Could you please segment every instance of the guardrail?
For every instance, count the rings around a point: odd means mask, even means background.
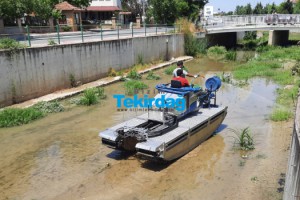
[[[294,127],[291,144],[290,149],[290,153],[288,161],[288,167],[286,175],[285,186],[283,198],[283,200],[300,200],[300,114],[299,116],[300,110],[300,96],[298,96],[298,99],[296,112],[295,116]]]
[[[265,25],[267,24],[265,20],[267,18],[265,17],[273,16],[277,16],[280,18],[287,18],[291,17],[295,19],[295,23],[298,24],[300,24],[300,15],[298,14],[271,14],[267,15],[238,15],[220,16],[216,16],[211,19],[207,19],[209,20],[207,22],[210,24],[218,24],[234,26],[235,25]]]
[[[14,27],[5,27],[7,33],[0,35],[0,37],[11,37],[16,39],[22,43],[26,43],[29,47],[34,46],[42,46],[60,44],[80,43],[87,42],[107,40],[117,39],[138,37],[145,36],[149,36],[165,34],[173,34],[177,33],[181,31],[181,26],[178,24],[173,25],[163,24],[143,24],[139,27],[135,24],[131,24],[130,28],[124,28],[119,24],[116,25],[114,29],[112,25],[105,25],[101,24],[97,25],[91,25],[80,25],[76,26],[58,25],[52,27],[48,26],[36,26]]]

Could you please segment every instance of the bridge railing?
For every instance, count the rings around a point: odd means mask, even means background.
[[[152,36],[164,34],[175,34],[181,32],[181,24],[141,24],[143,25],[138,27],[134,24],[127,28],[122,28],[121,24],[117,24],[115,28],[104,26],[101,23],[99,26],[83,25],[74,26],[62,25],[57,25],[52,27],[48,26],[34,26],[12,27],[5,27],[6,32],[3,32],[7,34],[0,33],[0,39],[4,37],[8,37],[13,38],[24,44],[28,45],[29,47],[34,46],[43,46],[61,44],[65,44],[78,43],[99,41],[106,40],[112,40],[128,38],[148,36]]]
[[[223,25],[236,26],[258,25],[266,25],[266,20],[265,22],[266,17],[273,16],[271,15],[232,15],[228,16],[217,16],[212,19],[210,19],[212,23],[209,24],[214,24],[214,20],[216,23],[215,24]],[[285,18],[292,17],[294,20],[295,24],[300,24],[300,14],[275,14],[280,18]]]

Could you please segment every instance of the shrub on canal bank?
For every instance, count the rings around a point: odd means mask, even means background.
[[[223,60],[223,59],[231,61],[235,61],[237,56],[236,51],[230,50],[226,51],[228,50],[223,46],[211,46],[207,51],[207,55],[212,58],[215,59],[219,60]]]
[[[185,18],[181,18],[176,21],[176,24],[180,24],[180,30],[184,35],[184,46],[185,54],[189,56],[195,56],[198,54],[205,54],[208,45],[207,44],[207,40],[205,39],[196,39],[198,38],[194,37],[194,34],[196,30],[195,26],[192,22]]]
[[[279,108],[275,108],[272,113],[271,116],[271,120],[276,122],[281,121],[285,121],[291,118],[292,116],[292,112],[287,109]]]
[[[226,55],[225,53],[225,58],[226,60],[235,61],[237,56],[236,51],[227,51]]]
[[[57,101],[53,102],[40,102],[35,105],[31,107],[22,109],[20,108],[8,108],[1,111],[0,112],[0,127],[9,127],[22,125],[41,118],[45,116],[49,113],[53,113],[62,112],[64,111],[64,107],[58,102]]]
[[[83,96],[80,99],[78,104],[82,105],[86,105],[88,106],[98,103],[98,99],[96,95],[96,92],[92,89],[86,89],[84,92]]]
[[[172,75],[175,68],[176,70],[177,66],[176,65],[172,65],[168,67],[164,70],[164,73],[167,75]]]
[[[15,108],[10,108],[0,111],[0,127],[8,127],[17,126],[25,124],[27,124],[30,122],[43,117],[45,114],[41,111],[38,110],[34,108],[27,108],[23,109]]]
[[[128,73],[126,77],[130,79],[138,80],[141,79],[141,75],[137,72],[136,68],[132,68]]]
[[[227,52],[226,48],[223,46],[213,46],[209,48],[208,47],[207,54],[210,58],[211,58],[220,60],[225,58],[225,55]]]
[[[64,107],[57,101],[51,102],[45,102],[43,101],[38,103],[31,107],[33,108],[44,113],[55,113],[62,112],[64,111]]]
[[[107,97],[106,95],[103,87],[96,87],[98,88],[93,88],[84,90],[83,94],[84,95],[80,97],[82,98],[76,99],[72,102],[76,104],[79,105],[83,105],[90,106],[98,103],[100,99],[105,99]]]

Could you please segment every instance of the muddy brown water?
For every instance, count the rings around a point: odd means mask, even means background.
[[[217,96],[217,103],[228,106],[228,115],[215,135],[181,158],[169,164],[159,164],[151,162],[141,161],[134,156],[115,151],[102,145],[97,133],[115,124],[138,114],[134,112],[126,113],[117,111],[112,94],[125,93],[121,82],[105,87],[108,98],[97,105],[89,107],[73,107],[62,113],[52,114],[45,118],[24,126],[0,129],[0,199],[137,199],[261,199],[280,199],[282,194],[277,192],[279,179],[284,176],[288,152],[289,139],[292,132],[291,122],[278,123],[274,124],[269,121],[268,117],[274,105],[276,85],[264,79],[254,79],[249,81],[249,85],[241,88],[228,84],[223,84]],[[223,64],[203,57],[185,64],[192,73],[203,73],[207,78],[220,72],[230,70],[232,63]],[[253,152],[238,152],[233,149],[234,134],[229,129],[240,129],[249,127],[255,136],[256,148]],[[153,89],[158,82],[167,82],[171,77],[163,74],[163,69],[156,72],[164,78],[159,81],[144,81]],[[205,81],[199,78],[193,82],[202,85]]]

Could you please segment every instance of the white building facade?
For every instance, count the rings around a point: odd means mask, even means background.
[[[121,8],[121,0],[92,0],[92,2],[90,6],[92,7],[95,6],[115,6]]]
[[[206,19],[214,17],[213,16],[214,11],[213,6],[206,5],[208,6],[204,6],[204,18]]]
[[[122,10],[121,1],[122,0],[92,0],[91,4],[90,6],[86,8],[86,12],[84,13],[82,13],[82,19],[85,20],[90,20],[94,21],[98,23],[100,22],[105,24],[110,23],[114,13]]]

